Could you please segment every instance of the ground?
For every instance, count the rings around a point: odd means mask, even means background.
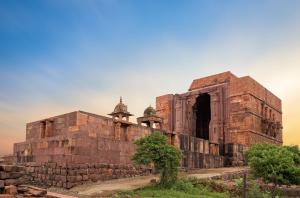
[[[101,182],[90,183],[81,185],[68,190],[56,188],[50,188],[47,190],[54,192],[62,193],[63,194],[77,196],[81,198],[98,197],[107,197],[117,192],[135,190],[146,186],[150,184],[150,180],[154,179],[158,179],[158,175],[154,176],[152,175],[150,176],[146,176],[131,178],[119,179]],[[196,177],[200,179],[210,178],[215,176],[219,176],[228,173],[233,172],[237,172],[248,168],[246,167],[231,167],[227,168],[203,169],[193,171],[188,173],[186,172],[180,172],[180,177],[188,176],[189,177]]]

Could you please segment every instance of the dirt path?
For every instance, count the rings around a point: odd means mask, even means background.
[[[59,193],[67,194],[84,198],[89,197],[107,197],[116,192],[132,190],[144,187],[150,184],[150,179],[158,179],[158,176],[146,176],[130,178],[120,179],[111,180],[102,182],[101,181],[93,183],[86,184],[75,187],[69,190],[65,190],[52,188],[48,189],[51,191],[59,191]],[[180,173],[180,177],[186,176],[191,177],[196,177],[200,179],[210,178],[215,176],[219,176],[228,173],[241,171],[246,169],[246,167],[231,167],[227,168],[203,169],[190,172],[189,173],[183,172]]]
[[[144,177],[129,178],[114,180],[96,183],[89,185],[84,185],[75,187],[70,190],[78,192],[78,194],[82,195],[93,196],[97,195],[106,196],[110,195],[115,192],[138,189],[139,188],[149,185],[151,179],[158,179],[158,176],[142,176]]]

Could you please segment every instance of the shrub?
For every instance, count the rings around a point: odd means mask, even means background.
[[[187,180],[181,179],[177,181],[176,182],[173,186],[172,189],[179,191],[180,191],[184,192],[189,193],[194,191],[194,185],[190,182]]]
[[[148,165],[153,163],[155,167],[160,173],[160,185],[164,187],[170,187],[176,182],[177,178],[178,171],[178,167],[180,163],[182,155],[180,150],[175,147],[166,143],[166,136],[159,133],[160,132],[155,132],[150,135],[140,139],[136,140],[134,143],[137,147],[136,153],[134,155],[132,159],[135,163],[144,165]]]
[[[246,159],[251,168],[251,169],[256,177],[260,177],[267,183],[273,183],[274,185],[272,196],[274,197],[275,190],[278,184],[300,184],[300,169],[297,165],[297,154],[290,150],[295,150],[294,148],[290,148],[277,146],[269,144],[258,144],[252,146],[246,153]]]
[[[294,157],[292,158],[294,158],[294,162],[298,165],[300,165],[300,151],[298,146],[296,145],[291,145],[289,146],[284,146],[286,149],[293,153]]]

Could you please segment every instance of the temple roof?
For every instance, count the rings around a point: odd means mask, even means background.
[[[144,117],[153,116],[157,115],[156,114],[156,110],[152,107],[151,106],[151,105],[145,109],[144,112]]]
[[[115,107],[113,112],[108,115],[113,115],[120,114],[127,115],[131,116],[132,114],[129,113],[127,109],[127,105],[123,104],[122,99],[122,97],[120,97],[120,101]]]
[[[226,71],[228,72],[225,72],[209,76],[208,76],[193,80],[192,84],[190,86],[189,91],[190,91],[201,88],[207,87],[209,86],[218,84],[231,81],[234,79],[238,79],[238,77],[230,72],[231,71]]]

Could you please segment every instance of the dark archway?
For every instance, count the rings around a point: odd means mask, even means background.
[[[205,94],[201,94],[196,98],[196,102],[194,106],[194,109],[196,117],[196,137],[204,139],[209,140],[209,126],[211,118],[211,112],[210,99],[210,95],[207,93],[203,93]]]

